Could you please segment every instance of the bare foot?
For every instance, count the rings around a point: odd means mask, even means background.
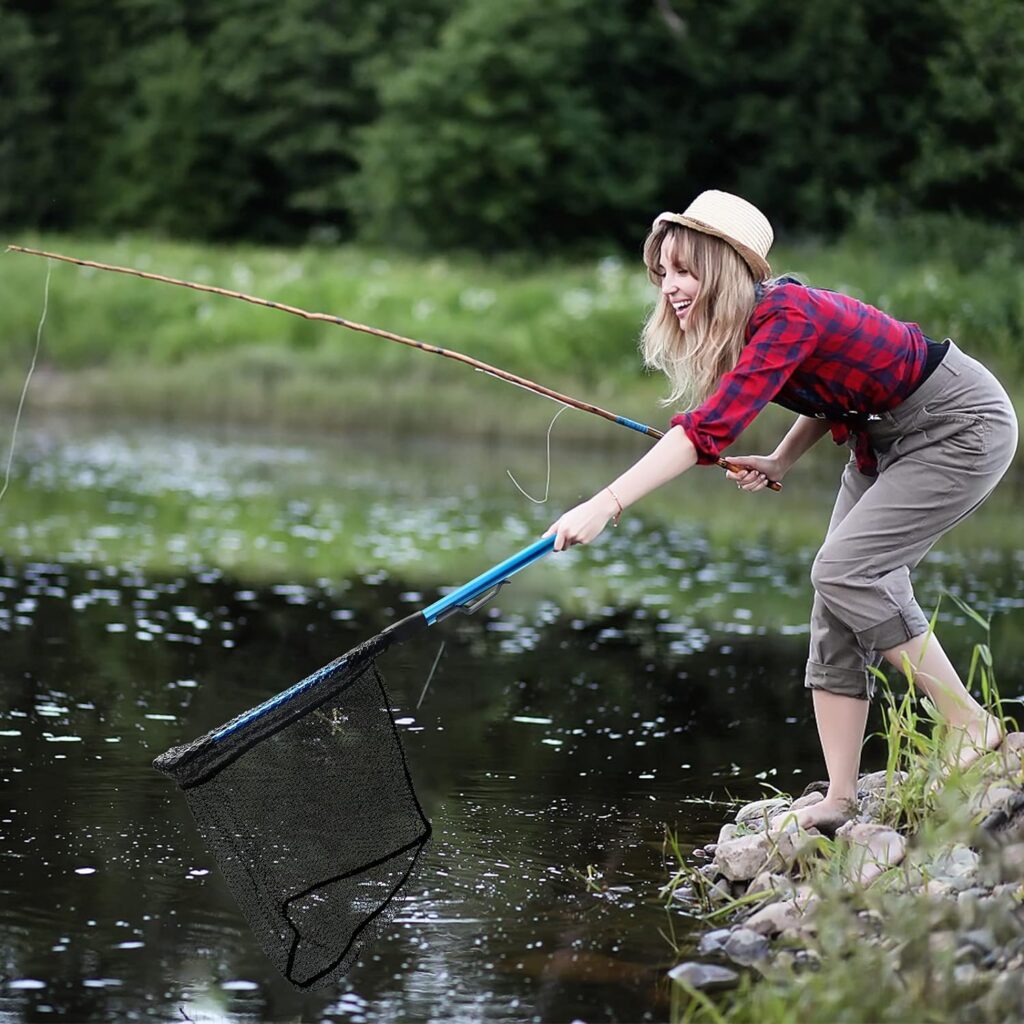
[[[855,800],[846,798],[831,798],[827,796],[820,801],[793,812],[792,816],[803,830],[814,827],[827,836],[832,837],[837,829],[859,813],[859,806]]]
[[[949,765],[962,771],[966,769],[986,753],[997,748],[1004,738],[1005,730],[999,720],[994,716],[986,712],[963,727],[951,727],[947,742],[947,758]]]

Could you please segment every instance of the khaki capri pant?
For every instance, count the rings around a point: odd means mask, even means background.
[[[878,477],[861,474],[852,460],[846,465],[825,540],[813,563],[811,578],[815,592],[810,625],[810,647],[804,686],[869,700],[874,694],[874,677],[868,668],[881,662],[880,653],[927,632],[929,620],[914,598],[910,573],[940,537],[975,510],[992,491],[1011,463],[1017,445],[1018,427],[1011,401],[997,380],[984,366],[951,343],[942,361],[920,387],[895,409],[867,422],[868,433],[878,457]]]

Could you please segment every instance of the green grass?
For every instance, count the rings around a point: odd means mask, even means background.
[[[108,273],[54,264],[39,379],[31,397],[42,407],[118,412],[174,420],[254,422],[333,429],[366,425],[391,433],[428,426],[446,433],[527,435],[546,425],[556,407],[456,363],[375,338],[219,297]],[[664,381],[642,374],[635,344],[652,291],[636,259],[618,256],[587,262],[437,256],[429,259],[352,247],[283,249],[201,245],[129,236],[116,239],[23,235],[9,241],[236,289],[315,311],[329,312],[465,353],[624,415],[663,426],[669,414],[658,406]],[[1024,271],[1012,245],[974,246],[988,255],[964,267],[963,253],[947,241],[941,245],[899,229],[872,226],[831,245],[814,242],[779,247],[772,255],[778,272],[795,271],[810,283],[844,290],[919,324],[933,336],[953,335],[965,350],[981,356],[1020,394],[1024,368],[1019,342],[1024,326]],[[0,274],[0,402],[15,400],[31,354],[42,304],[45,265],[37,258],[8,252]],[[583,414],[564,418],[563,435],[589,441],[627,433],[582,426]]]

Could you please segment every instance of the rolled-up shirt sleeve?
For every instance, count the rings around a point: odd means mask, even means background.
[[[815,350],[819,334],[805,311],[787,302],[779,305],[756,329],[744,347],[737,365],[722,377],[716,390],[697,408],[672,417],[670,426],[681,426],[695,447],[699,464],[712,464],[741,434],[764,406],[777,395],[797,366]]]

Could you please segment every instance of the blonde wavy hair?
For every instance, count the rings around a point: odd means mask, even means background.
[[[658,224],[644,242],[644,259],[651,281],[660,288],[663,242],[670,237],[670,255],[679,266],[689,268],[699,281],[699,292],[688,313],[684,331],[668,299],[661,293],[642,330],[640,347],[645,367],[665,372],[671,386],[671,394],[662,401],[663,406],[683,402],[688,409],[697,406],[712,393],[723,375],[735,367],[745,343],[745,329],[756,302],[754,277],[746,263],[730,245],[719,238],[676,224]]]

